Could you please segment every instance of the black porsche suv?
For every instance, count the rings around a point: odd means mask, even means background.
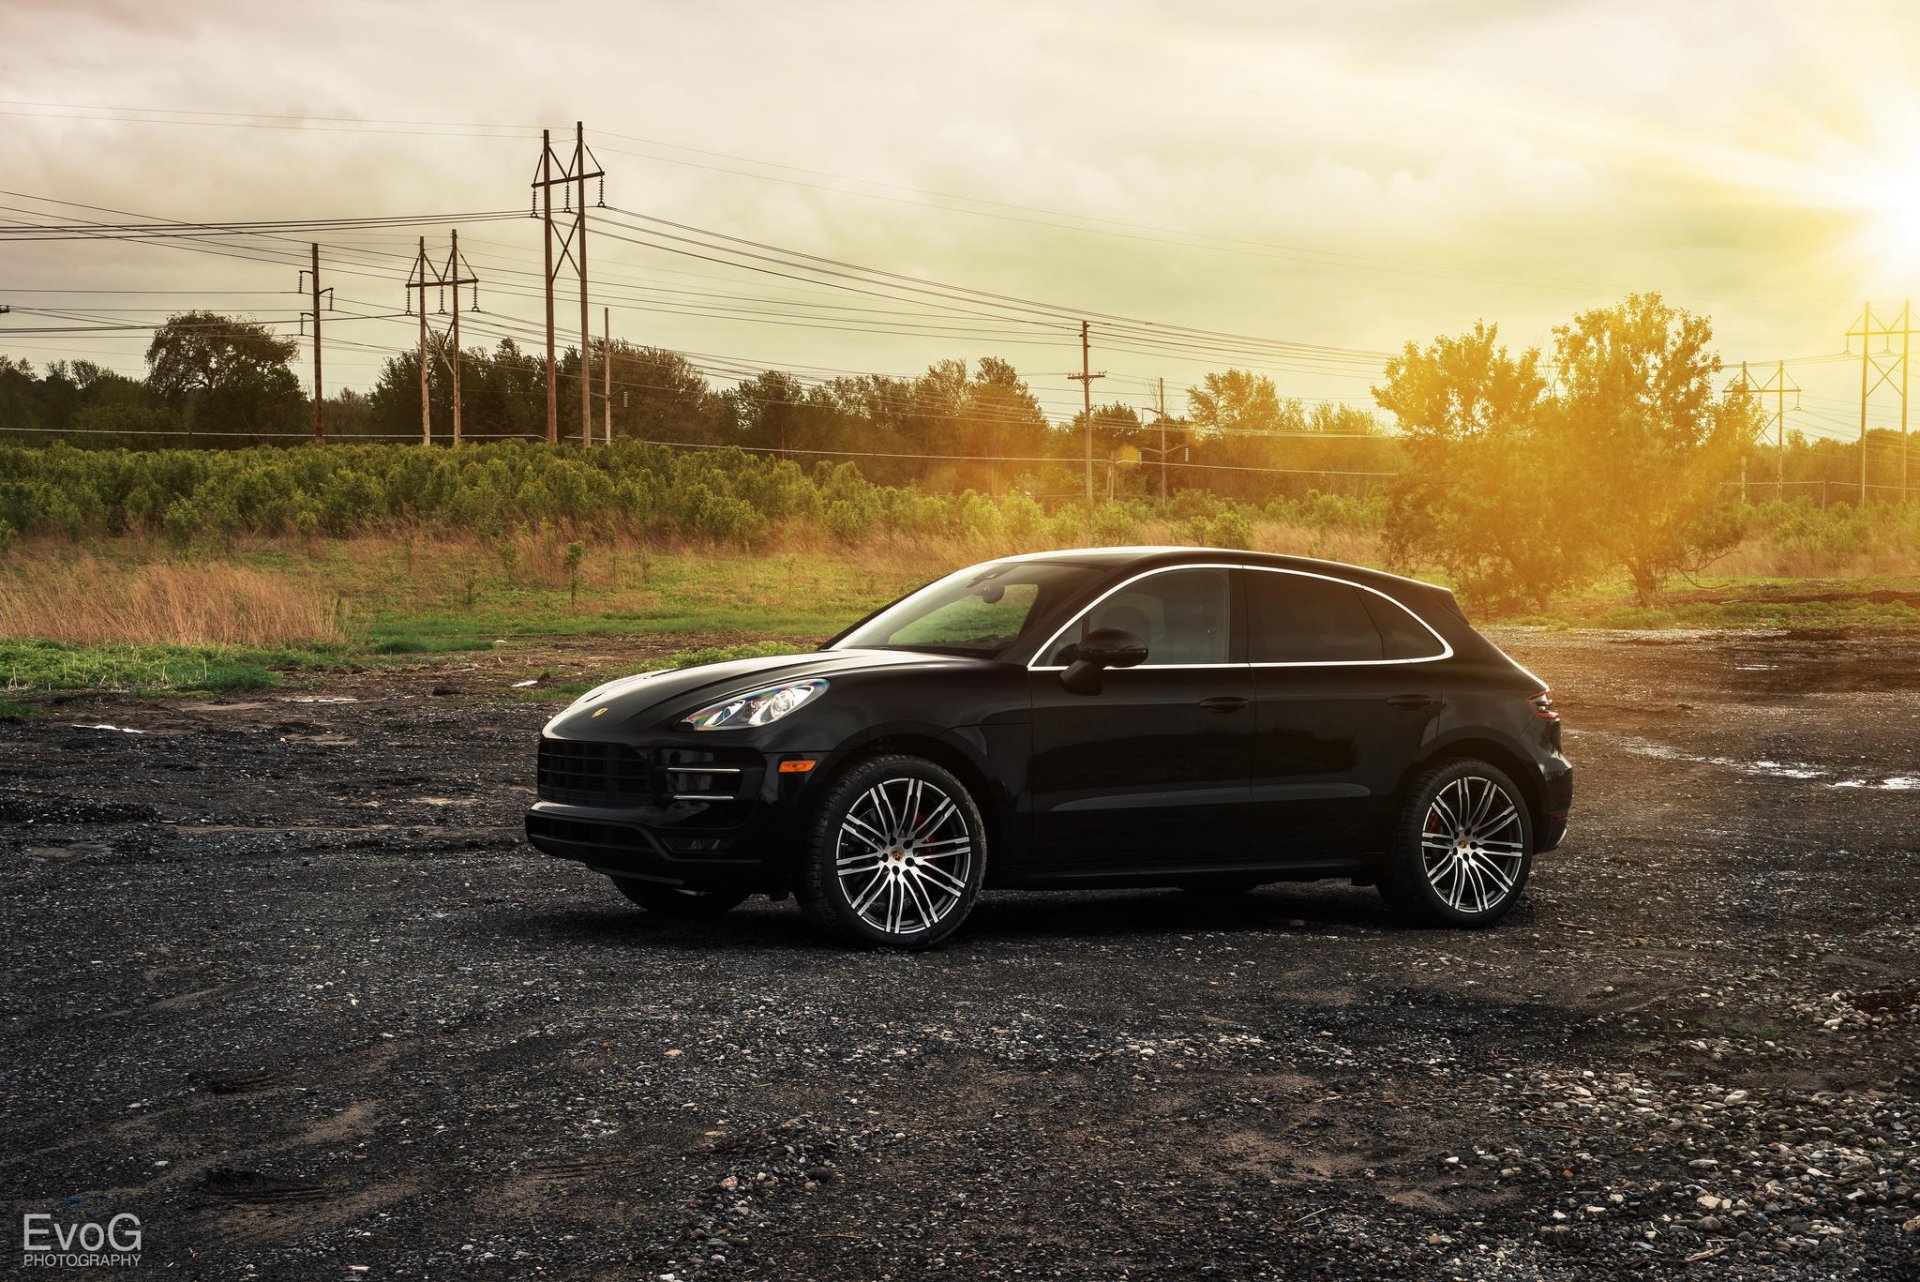
[[[724,912],[754,893],[795,897],[815,924],[847,942],[904,947],[930,946],[959,928],[983,888],[1167,886],[1227,893],[1274,881],[1344,878],[1377,888],[1407,922],[1480,927],[1501,919],[1524,891],[1534,855],[1555,848],[1565,832],[1573,781],[1549,690],[1471,627],[1447,590],[1386,573],[1305,558],[1193,548],[1111,548],[1026,555],[979,564],[934,581],[859,622],[814,652],[636,674],[592,690],[546,725],[538,750],[538,798],[525,819],[534,846],[605,873],[627,897],[653,912],[688,917]]]

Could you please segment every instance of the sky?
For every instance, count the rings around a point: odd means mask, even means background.
[[[1288,395],[1368,405],[1383,354],[1488,320],[1516,347],[1543,346],[1570,315],[1647,289],[1711,318],[1730,376],[1749,360],[1759,381],[1781,359],[1804,392],[1788,426],[1846,438],[1858,432],[1859,360],[1841,358],[1865,302],[1892,317],[1920,279],[1920,7],[1864,0],[1838,16],[1799,4],[1356,0],[1343,4],[1202,0],[749,4],[270,3],[217,0],[5,0],[0,22],[0,227],[141,217],[225,221],[436,215],[433,224],[181,242],[0,241],[0,352],[38,362],[79,356],[138,375],[149,324],[188,306],[243,312],[295,332],[296,255],[317,238],[338,309],[327,328],[328,387],[370,385],[385,354],[414,342],[404,279],[420,233],[441,255],[455,226],[481,287],[467,342],[539,341],[540,223],[451,216],[526,210],[541,131],[584,123],[610,206],[588,220],[593,328],[608,305],[615,337],[687,351],[712,372],[779,366],[810,380],[845,371],[910,374],[943,357],[1010,359],[1058,419],[1077,409],[1078,313],[1210,330],[1206,340],[1128,345],[1091,328],[1097,399],[1147,404],[1158,378],[1177,394],[1209,368],[1259,367]],[[960,319],[896,288],[866,292],[744,268],[737,252],[671,253],[652,218],[810,255],[1045,304],[1047,315],[984,303]],[[577,341],[578,298],[562,286],[562,342]],[[1880,392],[1870,421],[1897,426],[1897,399]]]

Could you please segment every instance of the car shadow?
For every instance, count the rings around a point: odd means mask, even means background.
[[[957,948],[1000,941],[1103,939],[1212,933],[1361,932],[1395,928],[1393,919],[1373,891],[1347,886],[1320,886],[1294,883],[1267,887],[1237,895],[1192,894],[1168,889],[1087,890],[1034,892],[994,891],[985,894],[958,933],[942,947]],[[794,903],[754,899],[722,917],[688,921],[661,917],[619,903],[508,913],[491,926],[525,940],[629,948],[696,950],[751,947],[807,951],[844,949],[814,932]]]

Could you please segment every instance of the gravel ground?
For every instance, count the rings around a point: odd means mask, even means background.
[[[142,1265],[198,1278],[1431,1278],[1920,1278],[1920,638],[1754,634],[1508,634],[1500,641],[1557,688],[1580,776],[1573,830],[1504,925],[1479,934],[1393,929],[1373,893],[1340,885],[1276,887],[1221,903],[1165,892],[989,895],[955,943],[922,956],[855,954],[816,944],[791,905],[756,901],[716,923],[666,924],[633,910],[596,876],[532,852],[517,839],[543,707],[511,698],[490,670],[389,669],[247,699],[48,702],[43,720],[0,724],[0,941],[7,967],[0,1134],[11,1266],[22,1213],[79,1221],[136,1213],[144,1229]]]

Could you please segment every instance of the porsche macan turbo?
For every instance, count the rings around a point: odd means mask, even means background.
[[[1306,558],[1195,548],[1106,548],[1010,557],[965,568],[906,595],[810,652],[640,673],[595,688],[549,722],[538,744],[537,798],[525,820],[534,847],[607,875],[629,899],[654,912],[682,918],[723,913],[755,893],[795,898],[815,925],[847,943],[926,947],[958,930],[983,889],[1168,886],[1228,894],[1274,881],[1343,878],[1374,886],[1405,921],[1471,927],[1497,922],[1523,894],[1535,855],[1555,848],[1565,832],[1573,782],[1548,688],[1472,628],[1447,590],[1387,573]]]

